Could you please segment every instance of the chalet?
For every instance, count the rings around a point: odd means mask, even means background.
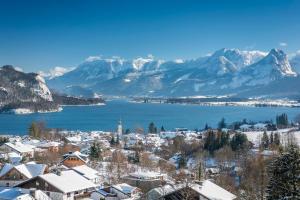
[[[49,198],[57,200],[72,200],[80,198],[89,197],[91,192],[95,190],[96,185],[74,171],[72,170],[66,170],[68,171],[63,171],[57,174],[51,173],[46,174],[35,177],[19,184],[16,186],[21,188],[25,191],[29,191],[34,188],[43,191]]]
[[[63,159],[60,164],[64,165],[65,166],[70,168],[82,165],[85,165],[88,161],[88,155],[83,154],[78,151],[74,151],[76,152],[70,152],[64,155],[63,154]]]
[[[47,165],[43,164],[37,164],[33,162],[29,162],[29,163],[17,165],[15,166],[11,164],[6,163],[2,168],[0,172],[0,186],[11,187],[22,182],[47,172]]]
[[[233,194],[219,186],[215,184],[209,180],[207,180],[197,183],[187,183],[172,185],[165,185],[161,187],[155,188],[148,192],[147,195],[147,199],[183,199],[187,198],[186,195],[188,195],[188,199],[193,200],[217,200],[215,199],[222,200],[235,200],[237,197]]]
[[[14,152],[24,157],[28,157],[32,158],[34,156],[34,152],[35,146],[30,145],[21,143],[22,142],[12,142],[14,143],[9,142],[7,143],[5,143],[0,147],[2,151],[9,152]]]

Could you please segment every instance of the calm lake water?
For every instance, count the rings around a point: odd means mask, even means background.
[[[48,127],[55,128],[61,128],[69,130],[80,130],[85,131],[100,130],[111,131],[116,129],[117,122],[121,118],[123,123],[123,127],[133,130],[137,127],[142,127],[147,131],[148,124],[152,121],[159,127],[163,126],[167,129],[172,129],[178,127],[184,127],[192,129],[199,128],[203,128],[207,122],[210,126],[216,126],[223,116],[228,123],[244,119],[256,121],[274,119],[277,114],[287,113],[291,121],[296,115],[300,114],[300,108],[276,107],[248,107],[206,106],[169,104],[148,104],[130,103],[126,101],[117,100],[107,102],[106,106],[68,106],[64,107],[62,112],[38,114],[21,115],[5,114],[0,114],[0,134],[26,134],[28,129],[29,124],[33,121],[44,121]]]

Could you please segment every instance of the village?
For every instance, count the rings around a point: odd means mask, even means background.
[[[265,194],[262,194],[268,178],[264,171],[270,159],[278,154],[284,147],[293,143],[300,144],[300,133],[298,123],[288,124],[285,114],[277,117],[276,124],[268,122],[261,122],[257,123],[242,121],[228,126],[223,118],[219,123],[218,128],[212,128],[207,125],[203,130],[189,130],[185,128],[177,128],[171,131],[156,127],[154,123],[150,123],[146,134],[141,130],[130,131],[123,128],[121,119],[116,126],[116,130],[112,132],[94,131],[89,132],[56,130],[48,129],[41,123],[35,122],[30,126],[28,135],[22,136],[1,136],[0,145],[0,200],[12,199],[25,200],[68,200],[79,199],[106,200],[165,199],[169,200],[184,199],[217,200],[253,199]]]

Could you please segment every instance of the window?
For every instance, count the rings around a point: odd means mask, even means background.
[[[71,193],[67,193],[67,197],[70,197],[71,195]]]
[[[36,182],[36,186],[39,186],[39,182],[37,180]]]

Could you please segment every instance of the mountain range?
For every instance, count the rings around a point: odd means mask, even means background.
[[[118,57],[108,58],[96,58],[87,60],[74,69],[60,76],[46,80],[49,87],[58,92],[72,95],[90,97],[97,95],[114,96],[180,97],[185,96],[214,95],[218,96],[223,95],[242,97],[259,97],[280,98],[284,97],[293,98],[298,98],[300,95],[300,88],[290,86],[297,86],[300,81],[300,53],[289,60],[288,56],[284,51],[277,49],[273,49],[269,52],[255,51],[243,51],[236,49],[229,49],[223,48],[210,55],[190,60],[183,60],[167,61],[153,58],[152,56],[130,60],[126,60]]]

